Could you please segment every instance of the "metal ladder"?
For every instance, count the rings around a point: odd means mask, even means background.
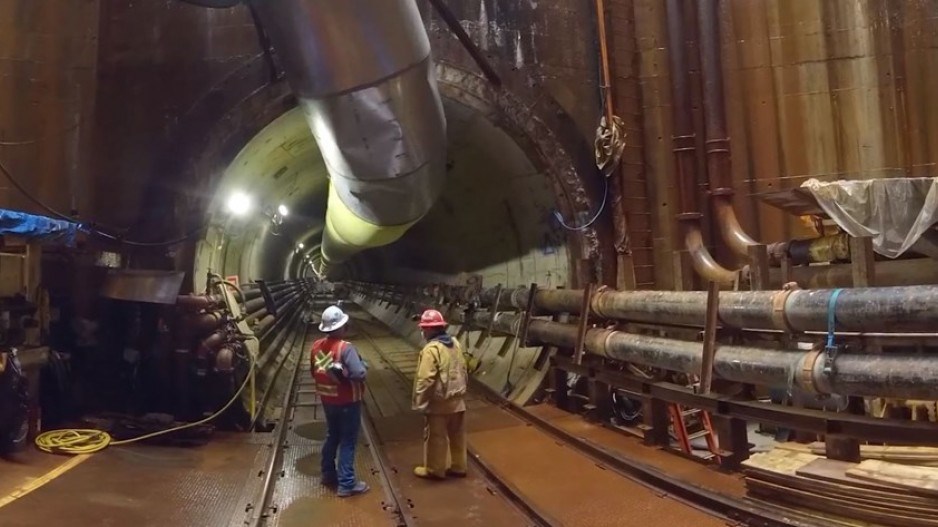
[[[686,455],[694,455],[691,441],[701,437],[705,438],[710,455],[703,456],[707,459],[720,459],[720,452],[717,441],[708,412],[691,408],[686,409],[678,404],[669,404],[671,423],[681,449]],[[688,433],[688,427],[687,418],[695,415],[700,417],[701,430]]]

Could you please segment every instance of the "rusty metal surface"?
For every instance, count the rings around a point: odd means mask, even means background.
[[[624,478],[521,421],[507,412],[475,396],[467,417],[470,449],[534,507],[562,525],[622,525],[622,518],[634,518],[635,524],[723,526],[726,521],[690,507]],[[414,513],[420,524],[443,525],[443,521],[455,521],[452,512],[472,510],[462,508],[477,486],[485,483],[472,473],[467,485],[450,481],[442,485],[434,485],[408,477],[410,466],[422,457],[419,430],[401,430],[402,420],[388,416],[377,425],[380,434],[395,441],[385,440],[384,449],[395,463],[409,463],[400,468],[401,484],[415,505]],[[409,399],[409,386],[387,381],[371,384],[372,379],[394,375],[395,358],[408,359],[403,350],[413,348],[403,340],[390,336],[385,329],[358,321],[358,328],[366,334],[375,333],[377,338],[356,340],[356,344],[372,365],[369,381],[372,399],[396,397]],[[459,491],[445,496],[451,510],[427,509],[425,498],[442,498],[442,491]],[[490,525],[521,525],[500,522],[508,518],[488,519]],[[391,353],[384,358],[376,352],[379,345]],[[414,428],[420,424],[419,418],[407,420]],[[492,515],[493,507],[485,507],[485,512]],[[435,496],[426,494],[433,491],[440,493]],[[376,385],[381,387],[378,393],[373,390]],[[400,412],[401,418],[409,412]]]
[[[498,467],[503,475],[528,498],[564,525],[620,526],[624,517],[638,525],[674,525],[717,526],[726,525],[724,520],[672,500],[658,492],[625,479],[532,427],[518,426],[491,431],[471,433],[470,442],[475,451],[489,463]]]
[[[525,408],[531,414],[542,419],[559,428],[593,443],[602,445],[612,451],[625,457],[638,460],[659,470],[689,483],[711,490],[718,491],[727,495],[742,498],[746,495],[742,475],[718,471],[714,466],[700,463],[668,452],[662,449],[646,446],[636,437],[629,436],[591,423],[581,417],[562,410],[552,405],[542,404]]]
[[[0,523],[6,527],[42,527],[67,523],[74,525],[130,525],[141,527],[176,525],[225,526],[237,514],[243,512],[243,504],[239,510],[239,503],[247,487],[255,483],[254,470],[257,460],[265,455],[264,449],[246,435],[215,439],[211,444],[198,448],[133,447],[108,449],[31,493],[0,510]]]
[[[374,323],[361,320],[359,314],[355,319],[359,337],[352,340],[370,366],[366,404],[371,413],[380,445],[391,466],[391,476],[400,490],[404,502],[412,505],[410,511],[419,526],[446,526],[455,525],[497,527],[513,527],[527,524],[525,516],[508,503],[478,474],[471,470],[468,478],[459,481],[431,482],[414,477],[410,471],[422,461],[424,417],[410,410],[410,384],[400,382],[401,378],[394,369],[395,365],[384,360],[374,346],[379,343],[408,368],[410,356],[402,351],[406,349],[413,353],[413,347],[400,339],[390,337],[384,328]],[[393,407],[383,403],[383,409],[377,402],[395,400]],[[376,334],[376,340],[367,339],[364,332]]]
[[[788,1],[784,0],[722,1],[719,14],[728,129],[733,151],[732,186],[736,191],[740,223],[760,242],[774,242],[812,235],[806,223],[764,203],[761,195],[796,188],[807,179],[861,179],[936,175],[935,111],[924,96],[934,91],[938,77],[924,65],[934,57],[928,45],[935,32],[934,6],[928,1],[883,2],[828,0]],[[658,288],[671,288],[674,282],[664,257],[678,248],[678,241],[669,235],[675,224],[669,217],[676,196],[666,176],[673,171],[665,139],[671,134],[668,53],[663,3],[659,0],[634,0],[634,6],[609,4],[615,18],[633,15],[636,21],[632,44],[637,47],[641,108],[650,196],[654,196],[654,235]],[[633,67],[616,62],[613,74]],[[810,206],[795,212],[812,213]]]

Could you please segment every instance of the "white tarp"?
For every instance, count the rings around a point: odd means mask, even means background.
[[[872,237],[875,252],[894,259],[907,251],[920,237],[938,221],[938,178],[895,178],[884,179],[824,182],[814,179],[804,182],[802,187],[810,191],[824,211],[847,233],[856,237]]]

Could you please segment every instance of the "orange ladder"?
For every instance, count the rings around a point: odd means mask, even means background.
[[[678,404],[670,404],[669,409],[671,419],[671,423],[681,449],[686,455],[693,455],[692,440],[702,437],[706,439],[707,447],[711,455],[705,456],[708,460],[714,458],[720,459],[720,453],[716,437],[713,431],[709,413],[698,409],[689,408],[687,409],[683,408]],[[695,415],[699,415],[701,430],[694,432],[688,432],[688,427],[687,418]]]

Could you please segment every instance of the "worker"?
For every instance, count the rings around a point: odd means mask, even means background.
[[[467,460],[465,422],[466,405],[464,400],[468,383],[467,365],[460,343],[446,332],[447,323],[439,311],[430,309],[422,313],[418,324],[427,343],[420,353],[413,391],[413,408],[424,413],[426,421],[423,465],[416,467],[413,472],[418,477],[432,479],[443,479],[447,476],[454,477],[465,477],[467,473]]]
[[[349,316],[336,306],[331,306],[323,311],[319,328],[326,336],[314,342],[311,352],[311,364],[317,392],[320,397],[327,424],[327,435],[322,449],[321,468],[321,482],[327,486],[336,486],[338,497],[348,497],[368,492],[369,486],[363,481],[357,480],[354,466],[355,452],[361,421],[361,410],[366,368],[354,346],[345,340]]]

